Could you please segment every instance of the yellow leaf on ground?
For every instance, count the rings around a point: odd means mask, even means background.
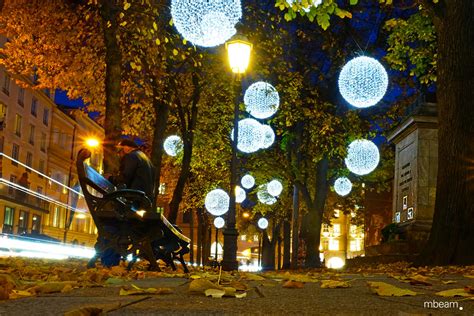
[[[283,284],[283,288],[297,288],[299,289],[304,287],[304,283],[297,281],[289,280]]]
[[[474,275],[464,275],[465,278],[470,278],[474,279]]]
[[[33,294],[27,291],[19,290],[14,290],[9,294],[9,298],[11,299],[15,299],[19,298],[28,297],[32,296]]]
[[[188,291],[192,292],[204,293],[207,289],[217,289],[221,290],[223,289],[219,286],[206,279],[195,279],[190,283]]]
[[[446,285],[451,284],[457,283],[457,281],[449,280],[445,281],[442,281],[442,283]]]
[[[429,278],[418,274],[415,274],[409,278],[411,286],[412,285],[423,285],[430,286],[433,284],[429,282]]]
[[[321,288],[347,288],[351,286],[348,282],[344,281],[334,280],[322,280],[321,283]]]
[[[122,287],[120,290],[119,295],[122,296],[135,295],[150,294],[159,295],[166,294],[170,294],[174,291],[170,288],[140,288],[132,284],[133,289]]]
[[[231,297],[235,296],[236,290],[235,288],[231,287],[224,287],[223,289],[225,292],[225,296],[233,296]]]
[[[247,293],[245,292],[241,293],[236,293],[235,296],[237,298],[245,298],[247,295]]]
[[[367,282],[368,285],[371,290],[376,294],[380,296],[414,296],[419,293],[410,290],[399,288],[390,284],[383,282]]]
[[[44,294],[60,292],[67,286],[71,287],[77,285],[77,281],[63,281],[61,282],[48,282],[40,283],[35,286],[28,288],[27,291],[33,294]]]
[[[224,290],[216,289],[208,289],[204,291],[204,292],[206,296],[212,296],[214,298],[222,298],[225,294],[226,292]]]
[[[260,281],[265,280],[265,278],[259,275],[250,273],[242,273],[241,275],[243,279],[245,279],[251,281]]]
[[[454,289],[446,290],[435,293],[436,295],[446,297],[454,297],[458,296],[463,297],[474,297],[474,294],[471,294],[464,290],[466,289],[463,288],[458,288]]]

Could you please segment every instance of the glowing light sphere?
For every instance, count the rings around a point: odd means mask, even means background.
[[[236,203],[242,203],[246,198],[246,194],[245,190],[240,187],[241,186],[236,186],[235,189]]]
[[[362,139],[360,140],[356,140],[351,143],[348,148],[348,153],[345,159],[345,163],[348,169],[352,172],[358,175],[364,175],[368,174],[374,170],[377,166],[379,162],[380,156],[379,151],[377,147],[372,141]]]
[[[228,211],[229,207],[229,195],[224,190],[220,189],[216,189],[211,191],[206,195],[205,200],[205,206],[208,212],[215,216],[220,216],[224,214]]]
[[[263,146],[264,140],[264,134],[261,127],[261,124],[254,119],[248,118],[239,121],[238,130],[238,136],[237,149],[245,153],[252,153],[258,151]],[[233,140],[234,129],[232,129],[231,134],[231,139]]]
[[[267,219],[263,217],[258,220],[257,224],[260,229],[265,229],[269,226],[267,225],[269,224]]]
[[[336,193],[341,196],[345,196],[349,194],[351,192],[352,188],[352,184],[350,180],[346,177],[341,177],[335,180],[334,187]]]
[[[247,189],[251,189],[255,184],[255,180],[254,177],[249,174],[247,174],[242,177],[241,182],[242,186]]]
[[[379,61],[370,57],[362,56],[351,60],[343,67],[338,80],[340,93],[347,102],[356,107],[360,108],[364,108],[372,106],[379,102],[383,97],[386,92],[388,85],[388,76],[386,71]]]
[[[251,85],[246,91],[244,95],[244,102],[246,106],[246,111],[250,113],[254,117],[260,119],[265,119],[270,117],[276,113],[278,109],[280,101],[278,93],[276,89],[272,85],[265,82],[256,82]]]
[[[177,156],[179,152],[181,152],[183,148],[183,143],[180,137],[176,135],[172,135],[168,137],[167,137],[164,142],[164,149],[166,153],[170,156]]]
[[[262,124],[261,127],[262,131],[264,135],[264,139],[263,143],[262,148],[263,149],[269,148],[273,143],[275,139],[275,134],[271,126]]]
[[[283,187],[280,181],[276,180],[271,180],[267,185],[267,192],[271,195],[275,197],[279,196],[281,193],[283,189]]]
[[[225,220],[221,217],[217,217],[215,218],[213,223],[216,228],[219,229],[223,228],[225,224]]]
[[[171,12],[174,23],[179,33],[187,40],[198,46],[211,47],[219,45],[224,43],[236,33],[235,25],[242,16],[241,0],[172,0],[171,5]]]
[[[260,184],[259,189],[257,192],[257,197],[260,202],[267,205],[272,205],[276,203],[277,201],[278,200],[267,191],[267,185],[261,185]]]

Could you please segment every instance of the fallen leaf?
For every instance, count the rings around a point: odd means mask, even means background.
[[[120,290],[119,295],[122,296],[135,295],[152,294],[157,295],[170,294],[174,291],[170,288],[141,288],[136,286],[132,284],[132,288],[122,287]]]
[[[410,290],[399,288],[390,284],[383,282],[367,282],[368,285],[371,290],[376,294],[380,296],[414,296],[419,293]]]
[[[69,311],[64,314],[64,316],[94,316],[105,315],[105,314],[101,308],[93,307],[86,307],[82,308]]]
[[[66,284],[61,291],[61,293],[65,293],[69,292],[73,290],[73,288],[71,284]]]
[[[345,281],[333,280],[322,280],[321,283],[321,288],[346,288],[350,287],[350,285],[349,283]]]
[[[222,290],[222,288],[208,280],[204,279],[194,279],[189,285],[189,289],[187,289],[191,292],[195,292],[202,293],[208,289],[217,289]]]
[[[11,290],[13,291],[9,294],[9,298],[12,299],[16,299],[25,297],[29,297],[33,295],[33,294],[27,291],[21,290]]]
[[[226,292],[223,290],[211,288],[204,291],[204,294],[207,296],[212,296],[214,298],[222,298],[225,294]]]
[[[243,278],[250,281],[260,281],[265,280],[265,278],[259,275],[250,273],[243,273],[241,274],[242,278]]]
[[[236,292],[236,289],[232,287],[223,287],[223,289],[225,292],[225,296],[230,296],[234,297]]]
[[[465,278],[470,278],[474,279],[474,275],[464,275]]]
[[[297,281],[289,280],[283,284],[283,288],[296,288],[300,289],[304,287],[304,283]]]
[[[46,282],[40,283],[35,286],[28,288],[27,291],[33,294],[44,294],[60,292],[67,286],[72,286],[77,285],[77,281],[63,281],[61,282]]]
[[[411,286],[412,285],[419,285],[430,286],[433,284],[427,281],[429,281],[429,278],[418,274],[415,274],[409,278]]]
[[[457,283],[457,281],[448,280],[446,281],[442,281],[442,283],[446,285],[451,284]]]
[[[241,298],[245,298],[247,295],[247,293],[245,292],[241,293],[237,293],[236,292],[235,297],[240,299]]]
[[[446,297],[455,297],[459,296],[464,297],[470,297],[474,296],[474,294],[469,294],[471,293],[466,292],[464,288],[454,288],[456,289],[452,289],[441,291],[434,294],[436,295]]]
[[[245,284],[241,282],[235,281],[231,281],[230,286],[236,289],[237,290],[244,291],[248,290],[248,286]]]
[[[125,280],[118,278],[111,277],[109,278],[105,281],[105,284],[112,285],[122,284],[126,281]]]

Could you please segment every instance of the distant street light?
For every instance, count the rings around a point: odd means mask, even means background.
[[[100,143],[98,139],[94,138],[89,138],[85,140],[85,142],[86,146],[90,148],[94,148],[98,147]]]
[[[265,218],[263,217],[258,220],[257,225],[261,230],[261,232],[259,240],[258,262],[258,267],[262,266],[261,265],[261,256],[263,245],[263,234],[264,230],[268,227],[268,220]]]
[[[227,217],[227,225],[223,232],[224,238],[224,249],[222,266],[225,271],[238,270],[237,253],[237,242],[238,232],[235,227],[236,225],[236,199],[235,188],[237,184],[237,155],[238,133],[239,107],[241,92],[241,77],[246,71],[248,67],[250,58],[250,53],[252,49],[252,44],[248,42],[247,38],[241,35],[236,35],[229,41],[226,44],[230,68],[234,74],[236,89],[236,99],[234,103],[233,132],[233,141],[231,141],[232,155],[230,168],[231,172],[230,183],[230,191],[229,211]]]

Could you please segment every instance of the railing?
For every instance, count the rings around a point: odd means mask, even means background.
[[[14,202],[23,205],[37,208],[41,210],[48,211],[50,203],[44,200],[31,195],[16,188],[4,185],[0,185],[0,197]]]

